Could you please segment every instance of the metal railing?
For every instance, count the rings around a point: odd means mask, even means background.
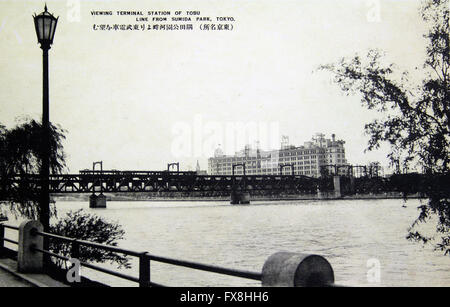
[[[323,256],[316,255],[286,252],[278,252],[271,255],[265,262],[261,272],[255,272],[233,269],[212,265],[154,255],[147,252],[140,252],[119,247],[92,242],[44,232],[42,224],[37,221],[28,220],[21,223],[19,227],[7,225],[0,223],[0,251],[9,251],[4,246],[5,241],[18,245],[17,262],[19,272],[43,272],[45,260],[52,257],[69,262],[75,266],[74,259],[81,266],[113,276],[137,283],[141,287],[164,287],[164,285],[151,281],[151,261],[230,276],[260,281],[263,286],[308,286],[339,287],[334,282],[334,273],[330,264]],[[112,252],[138,258],[138,276],[133,276],[82,261],[84,252],[82,248]],[[44,244],[44,240],[56,244],[65,244],[67,248],[63,254],[45,249],[44,246],[52,246],[48,244]],[[19,234],[18,242],[4,237],[5,229],[17,230]]]
[[[151,281],[150,274],[150,262],[152,261],[179,266],[193,269],[225,275],[249,279],[261,281],[262,274],[260,273],[234,269],[188,261],[152,255],[147,252],[139,252],[114,246],[106,245],[62,236],[33,229],[30,234],[54,240],[71,244],[71,257],[64,256],[41,248],[32,247],[32,250],[42,253],[45,255],[68,261],[72,258],[78,260],[81,266],[124,279],[130,281],[138,283],[140,287],[148,287],[150,286],[161,287],[165,286]],[[139,261],[139,276],[137,277],[115,271],[79,260],[81,252],[80,248],[81,246],[123,254],[128,256],[137,257]],[[18,242],[4,237],[4,228],[19,230],[19,227],[12,226],[8,225],[0,224],[0,248],[3,248],[3,242],[9,242],[15,244],[19,244]]]

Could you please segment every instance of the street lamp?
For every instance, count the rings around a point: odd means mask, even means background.
[[[34,20],[37,37],[42,49],[50,49],[50,45],[52,44],[56,28],[57,22],[59,17],[57,18],[47,11],[47,7],[45,4],[44,12],[38,15],[33,16]]]
[[[49,92],[48,69],[48,51],[51,47],[55,32],[58,19],[47,11],[47,7],[45,4],[45,10],[40,15],[33,15],[38,42],[40,44],[43,51],[43,105],[42,126],[41,159],[42,159],[40,172],[42,187],[41,185],[40,206],[40,220],[44,227],[44,232],[49,230],[50,209],[49,206],[50,201],[49,190],[49,173],[50,141],[49,104]]]

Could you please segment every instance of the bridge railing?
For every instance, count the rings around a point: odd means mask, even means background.
[[[0,252],[4,247],[4,241],[18,245],[18,271],[23,273],[32,272],[44,272],[44,255],[72,262],[75,258],[81,266],[137,283],[141,287],[161,287],[165,286],[151,280],[151,265],[152,261],[214,273],[253,280],[260,281],[263,286],[335,286],[333,269],[326,259],[320,256],[285,252],[279,252],[272,255],[265,261],[262,272],[256,272],[234,269],[154,255],[147,252],[140,252],[109,245],[71,238],[50,233],[44,232],[41,224],[37,221],[25,221],[18,227],[0,224]],[[138,276],[129,275],[79,260],[82,246],[90,248],[108,251],[138,258],[139,264],[139,271]],[[72,245],[70,257],[65,256],[43,249],[43,238]],[[5,228],[19,230],[19,240],[16,241],[4,237]]]

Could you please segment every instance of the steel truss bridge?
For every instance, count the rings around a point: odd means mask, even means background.
[[[255,195],[267,193],[269,191],[301,194],[302,193],[317,193],[318,179],[299,175],[199,175],[195,172],[147,171],[80,171],[80,174],[49,175],[49,181],[50,193],[128,193],[135,193],[144,192],[148,193],[167,192],[201,192],[205,194],[229,195],[232,189],[249,191]],[[19,175],[2,179],[2,186],[18,192],[27,190],[32,191],[40,190],[40,175]]]
[[[195,172],[177,171],[144,171],[84,170],[77,174],[49,175],[49,187],[50,193],[57,194],[84,193],[147,193],[157,195],[169,194],[185,196],[229,196],[232,191],[245,191],[255,196],[262,195],[274,195],[287,194],[292,195],[315,194],[319,191],[325,192],[334,190],[332,176],[315,178],[299,175],[200,175]],[[399,174],[388,177],[355,177],[341,176],[341,190],[344,194],[365,193],[402,192],[412,193],[419,192],[427,193],[431,189],[435,189],[449,193],[448,186],[450,186],[450,174],[436,174],[431,176],[420,174]],[[13,195],[18,196],[24,196],[39,193],[41,186],[41,179],[39,175],[26,174],[0,178],[0,199]]]

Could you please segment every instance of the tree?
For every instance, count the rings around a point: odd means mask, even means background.
[[[117,223],[109,222],[97,215],[85,213],[81,208],[80,210],[68,212],[65,218],[59,220],[54,224],[50,228],[51,233],[76,239],[114,246],[117,246],[117,242],[122,239],[125,233],[121,226]],[[131,268],[128,257],[109,251],[91,248],[81,245],[78,260],[85,262],[107,262],[116,263],[119,267]],[[71,258],[71,243],[56,241],[50,242],[50,251]],[[55,259],[57,265],[62,268],[67,269],[67,262],[60,259]]]
[[[11,176],[22,175],[39,174],[41,167],[41,155],[42,125],[34,120],[26,120],[9,130],[0,124],[0,204],[8,205],[11,213],[31,219],[39,219],[40,215],[39,198],[40,200],[39,190],[31,188],[26,184],[11,188],[8,181]],[[107,221],[100,217],[80,211],[69,212],[65,218],[59,220],[49,228],[51,233],[83,240],[116,246],[118,240],[123,238],[124,232],[121,226]],[[66,166],[65,161],[65,155],[62,143],[65,138],[66,131],[59,126],[50,124],[50,155],[49,159],[50,173],[57,174],[62,173]],[[121,267],[130,267],[128,258],[112,252],[89,248],[81,247],[79,260],[86,261],[104,262],[108,261],[117,263]],[[62,254],[64,256],[70,256],[70,244],[61,242],[51,242],[49,246],[51,251]],[[62,267],[66,265],[65,261],[57,260],[56,264]],[[51,215],[56,216],[56,209],[54,204],[51,208]]]
[[[330,71],[334,76],[334,80],[347,95],[360,94],[362,105],[370,109],[377,110],[381,117],[365,125],[365,131],[370,137],[367,150],[378,149],[382,142],[387,142],[392,146],[388,157],[393,165],[397,166],[421,168],[430,176],[449,173],[450,156],[449,85],[449,0],[425,0],[420,10],[421,17],[429,26],[429,31],[423,36],[427,39],[426,58],[419,70],[423,77],[420,83],[415,83],[408,72],[399,72],[396,65],[386,63],[383,52],[375,49],[369,51],[366,57],[355,56],[351,58],[343,58],[338,63],[323,65],[320,69]],[[440,237],[440,242],[435,244],[435,248],[450,254],[450,210],[448,185],[434,184],[435,180],[429,179],[427,189],[428,203],[420,207],[420,215],[411,226],[408,238],[426,243],[431,241],[432,237],[427,237],[415,230],[419,223],[427,221],[434,216],[438,221],[436,232]]]
[[[9,206],[12,213],[32,219],[38,219],[40,214],[39,201],[39,191],[31,189],[24,185],[12,190],[8,183],[8,178],[15,175],[35,174],[39,174],[41,166],[40,154],[41,156],[42,125],[34,120],[24,120],[15,127],[9,130],[0,124],[0,202]],[[50,124],[50,172],[54,174],[61,173],[65,167],[65,154],[63,148],[62,142],[65,138],[65,131],[61,127]],[[55,211],[53,206],[52,212],[54,215]]]

